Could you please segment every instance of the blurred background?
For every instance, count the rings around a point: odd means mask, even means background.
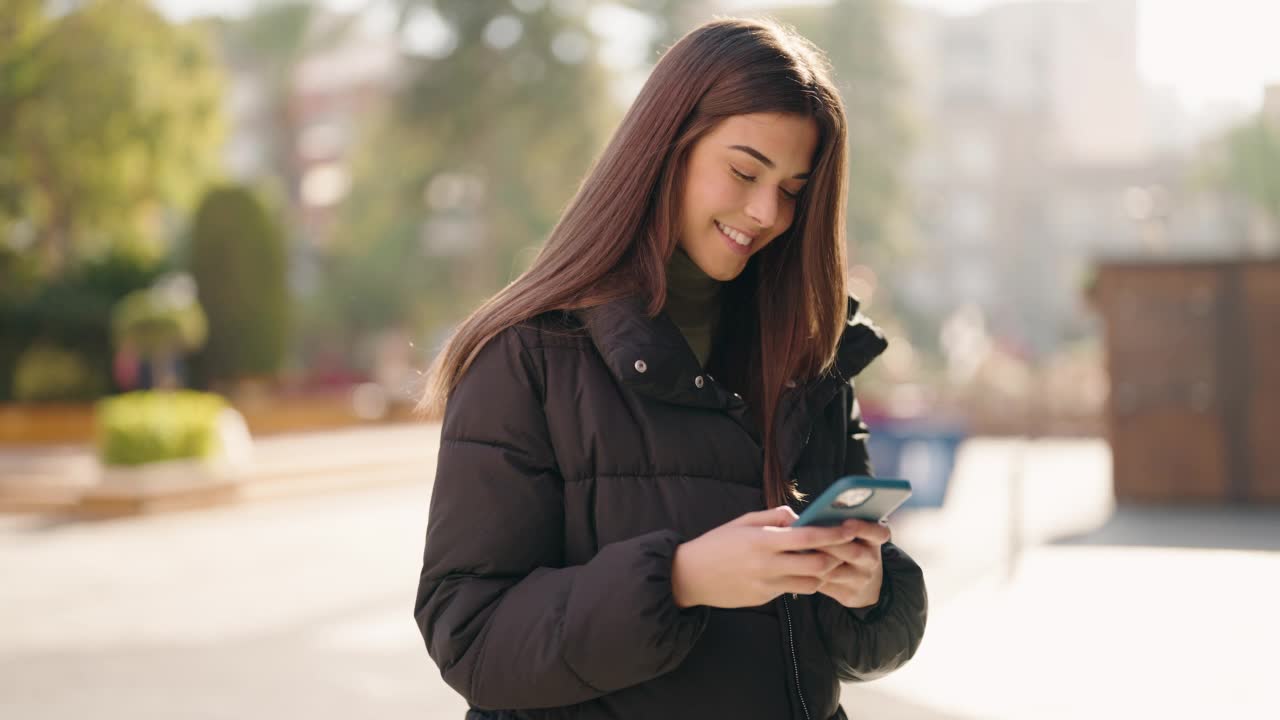
[[[664,47],[713,15],[770,15],[797,28],[828,53],[850,117],[850,284],[891,340],[890,350],[858,380],[878,473],[912,478],[917,497],[895,518],[895,538],[927,568],[933,605],[928,636],[913,664],[885,680],[845,688],[851,718],[1280,717],[1280,696],[1269,682],[1280,637],[1280,378],[1280,5],[1258,0],[134,0],[5,0],[0,5],[0,577],[0,717],[258,717],[262,715],[460,717],[465,703],[439,680],[410,618],[439,428],[412,415],[424,371],[454,324],[528,265]]]

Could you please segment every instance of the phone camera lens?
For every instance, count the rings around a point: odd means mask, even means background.
[[[872,495],[874,490],[867,488],[855,488],[839,493],[833,504],[836,507],[852,508],[864,504]]]

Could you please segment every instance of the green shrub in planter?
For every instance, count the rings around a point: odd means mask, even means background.
[[[106,465],[131,466],[168,460],[209,458],[219,453],[218,417],[227,406],[225,399],[215,394],[192,391],[140,391],[99,400],[96,417],[99,459]]]
[[[181,383],[177,373],[177,362],[180,357],[203,346],[207,338],[208,328],[206,316],[197,301],[194,282],[189,275],[175,274],[163,278],[154,286],[132,292],[117,302],[112,311],[112,336],[117,347],[129,347],[150,361],[154,376],[154,388],[176,388]]]
[[[107,379],[76,352],[48,345],[35,345],[22,353],[17,360],[13,381],[12,395],[18,402],[63,402],[92,399],[106,390]]]
[[[121,299],[113,308],[112,317],[113,338],[117,345],[128,343],[144,356],[150,357],[176,355],[199,349],[207,338],[208,329],[206,316],[195,299],[194,284],[187,275],[175,275],[170,281],[133,292]]]

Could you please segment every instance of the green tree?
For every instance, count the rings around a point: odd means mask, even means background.
[[[587,14],[596,3],[480,3],[467,0],[402,0],[402,26],[409,45],[403,87],[355,160],[352,186],[335,236],[342,239],[331,260],[329,284],[318,300],[342,298],[348,326],[362,332],[403,325],[425,329],[445,327],[519,273],[548,234],[603,143],[615,114],[608,101],[609,74],[595,61],[598,40],[589,28]],[[413,43],[424,27],[446,28],[447,37],[434,44]]]
[[[650,37],[647,65],[651,67],[663,52],[689,31],[701,23],[713,18],[719,4],[716,0],[626,0],[619,4],[648,15],[653,23],[653,31]]]
[[[16,220],[21,217],[23,194],[16,160],[20,145],[16,131],[19,115],[34,103],[39,85],[37,50],[50,25],[43,11],[43,0],[10,0],[0,5],[0,246],[6,249],[15,243],[21,231],[15,227]]]
[[[226,382],[257,376],[273,376],[282,366],[290,329],[290,301],[286,279],[287,266],[285,244],[280,226],[252,192],[238,185],[213,188],[204,197],[197,212],[192,235],[191,270],[197,286],[197,298],[208,319],[208,339],[203,351],[195,360],[196,370],[204,382]]]
[[[1280,233],[1280,125],[1260,116],[1228,131],[1222,139],[1216,161],[1211,165],[1210,174],[1215,184],[1244,199],[1260,212],[1273,239]]]
[[[215,169],[219,147],[221,91],[219,75],[203,36],[197,28],[172,26],[142,0],[89,0],[54,20],[44,14],[45,3],[17,0],[0,11],[0,147],[6,160],[0,165],[0,236],[27,230],[46,273],[62,273],[81,253],[100,254],[114,244],[128,244],[161,256],[172,223],[172,210],[187,208]]]
[[[36,347],[58,348],[74,354],[90,366],[90,374],[103,382],[93,382],[92,387],[108,388],[112,365],[112,344],[110,334],[110,311],[117,302],[132,291],[151,286],[168,268],[166,263],[142,257],[126,248],[116,246],[103,256],[81,261],[60,276],[40,282],[24,282],[15,287],[0,284],[0,401],[9,400],[20,359],[28,349]]]

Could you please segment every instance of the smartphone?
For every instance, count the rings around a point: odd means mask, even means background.
[[[791,527],[814,526],[836,526],[849,519],[857,519],[875,522],[883,521],[912,495],[910,482],[902,479],[878,478],[863,476],[847,476],[839,479],[806,507]]]

